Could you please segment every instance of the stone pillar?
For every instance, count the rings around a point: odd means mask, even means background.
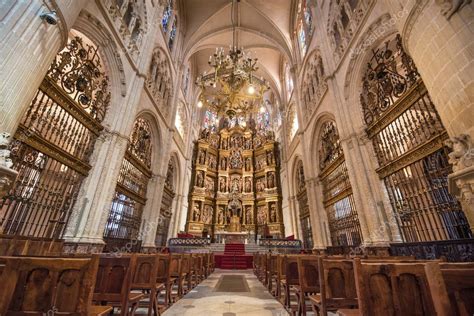
[[[12,170],[9,160],[10,154],[7,149],[8,144],[15,132],[22,116],[28,107],[55,56],[66,43],[69,30],[88,0],[68,1],[64,0],[48,1],[0,1],[0,40],[1,44],[0,49],[0,83],[0,131],[1,135],[0,146],[0,197],[4,196],[11,188],[17,175],[16,171]],[[39,15],[56,10],[57,24],[52,25],[41,19]]]
[[[144,211],[142,217],[142,222],[139,239],[143,240],[142,241],[142,248],[147,252],[155,252],[156,248],[155,241],[158,222],[161,210],[161,202],[163,194],[163,189],[166,178],[166,175],[153,175],[148,184],[147,193],[147,200]]]
[[[460,202],[463,210],[468,220],[471,232],[474,232],[474,145],[470,136],[465,134],[458,137],[454,137],[447,141],[447,145],[454,150],[449,155],[449,162],[453,164],[453,173],[448,176],[448,184],[449,192],[455,196]]]
[[[306,179],[306,187],[308,198],[308,202],[310,209],[310,217],[312,225],[313,245],[313,253],[322,254],[324,253],[326,248],[331,245],[330,239],[328,235],[327,224],[327,215],[324,206],[322,202],[322,189],[318,178],[314,177]]]
[[[101,252],[104,245],[103,236],[106,222],[109,215],[113,195],[115,191],[116,183],[128,142],[128,137],[115,133],[104,131],[96,142],[93,157],[91,157],[92,165],[93,166],[88,177],[83,182],[79,196],[70,218],[64,235],[65,243],[65,252],[75,252],[80,253]]]
[[[300,239],[302,238],[302,234],[299,228],[298,221],[298,216],[299,218],[298,211],[298,204],[296,198],[296,196],[290,196],[288,199],[288,212],[287,216],[289,219],[289,225],[290,223],[292,229],[292,233],[295,235],[295,239]]]
[[[422,1],[401,1],[407,3],[405,10],[411,10],[406,19],[398,22],[397,26],[402,36],[404,46],[412,58],[434,103],[442,121],[450,136],[458,136],[462,134],[467,134],[474,138],[474,54],[472,50],[474,43],[472,24],[474,17],[474,3],[470,0],[444,0],[430,1],[424,0]],[[392,14],[396,14],[400,9],[396,1],[385,1]]]

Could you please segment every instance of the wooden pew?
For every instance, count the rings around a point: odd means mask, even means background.
[[[282,293],[284,294],[284,304],[288,309],[292,308],[291,303],[291,295],[294,294],[295,286],[299,285],[298,263],[297,259],[300,255],[286,255],[283,260],[283,268],[285,271],[285,278],[281,280]]]
[[[159,263],[159,256],[157,255],[136,254],[136,262],[134,271],[132,276],[131,289],[134,290],[139,290],[143,292],[148,300],[144,305],[140,304],[138,305],[148,307],[148,316],[151,316],[153,312],[156,315],[160,315],[160,310],[157,303],[158,295],[165,287],[164,283],[158,282],[157,278]]]
[[[355,281],[353,261],[352,259],[336,259],[320,257],[318,260],[319,270],[319,275],[320,293],[309,297],[314,314],[326,316],[329,311],[334,312],[338,309],[345,308],[357,308],[358,305]]]
[[[25,257],[5,257],[1,259],[5,264],[4,272],[0,277],[0,315],[41,315],[54,313],[64,315],[101,315],[111,309],[107,306],[91,306],[92,297],[99,260],[98,255],[91,258],[78,259],[74,258],[47,258]]]
[[[440,272],[435,271],[430,272],[434,274],[440,273],[444,282],[451,305],[452,315],[459,315],[461,316],[474,315],[474,263],[441,263],[432,268],[435,270],[440,270]]]
[[[286,281],[285,272],[286,267],[284,265],[285,255],[278,255],[277,260],[276,287],[276,295],[275,295],[277,299],[278,300],[283,303],[282,300],[282,283]]]
[[[314,295],[320,293],[319,276],[319,261],[320,256],[316,255],[302,255],[297,257],[298,279],[299,277],[298,285],[295,285],[295,293],[298,299],[298,315],[302,315],[305,316],[307,312],[307,307],[306,300],[310,295]]]
[[[171,296],[173,287],[175,284],[177,279],[171,276],[171,254],[159,254],[158,257],[159,259],[157,277],[157,283],[163,283],[165,288],[164,289],[165,293],[164,298],[162,309],[168,308],[172,300]],[[161,291],[157,292],[157,301],[159,306],[159,298]]]
[[[119,307],[121,311],[120,315],[134,315],[140,301],[144,296],[142,293],[131,293],[132,275],[135,270],[137,256],[133,255],[128,255],[122,254],[119,256],[109,254],[109,255],[102,254],[100,257],[95,289],[94,291],[93,300],[99,304],[104,305],[109,305],[115,307]]]
[[[363,262],[357,257],[354,262],[356,285],[359,309],[341,309],[337,310],[338,315],[362,315],[366,316],[391,315],[403,316],[410,315],[431,315],[446,316],[451,315],[448,295],[443,285],[442,275],[433,273],[436,262],[403,263],[389,262]]]
[[[276,287],[277,277],[277,265],[278,255],[274,254],[270,254],[268,255],[267,264],[267,288],[270,293],[275,296],[277,289],[276,291],[277,285]]]
[[[174,280],[171,284],[170,293],[170,297],[169,295],[170,300],[169,302],[170,304],[178,300],[182,295],[182,284],[183,280],[182,267],[182,256],[179,254],[170,254],[170,268],[171,278]],[[174,290],[174,286],[176,286],[176,293]]]

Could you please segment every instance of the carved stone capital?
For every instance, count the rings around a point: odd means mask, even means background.
[[[442,15],[443,15],[449,20],[454,14],[466,5],[470,4],[472,0],[435,0],[436,4],[442,9],[440,11]]]
[[[448,186],[449,192],[457,198],[460,202],[463,210],[468,220],[471,230],[474,230],[474,166],[473,166],[454,172],[448,176]]]
[[[474,167],[474,145],[472,141],[470,136],[466,134],[461,134],[460,136],[452,137],[444,143],[453,150],[449,155],[449,161],[453,166],[454,174],[466,168]]]
[[[13,186],[17,176],[18,172],[12,169],[13,163],[10,157],[9,145],[11,138],[10,134],[5,132],[0,134],[0,197],[5,196]]]

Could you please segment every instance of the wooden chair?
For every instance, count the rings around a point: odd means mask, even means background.
[[[192,254],[181,254],[181,270],[179,278],[179,287],[178,291],[179,293],[179,297],[181,297],[186,294],[192,289],[193,285],[193,273],[194,275],[193,266],[193,259],[191,255]]]
[[[170,273],[173,280],[171,284],[170,293],[170,303],[177,301],[182,295],[183,276],[182,271],[182,256],[179,254],[170,254]],[[176,289],[173,288],[176,286]]]
[[[451,304],[452,314],[461,316],[474,315],[474,263],[441,263],[433,267],[433,269],[439,269],[443,279],[448,295]],[[434,272],[435,276],[438,272]]]
[[[270,293],[275,296],[276,296],[276,291],[277,285],[276,287],[277,277],[277,261],[278,255],[273,254],[269,254],[267,260],[267,277],[266,275],[267,283],[267,288]]]
[[[319,276],[319,272],[318,259],[321,257],[317,255],[303,255],[297,257],[298,279],[299,277],[298,285],[295,285],[296,292],[295,293],[297,297],[298,301],[298,315],[302,315],[305,316],[307,312],[307,307],[306,300],[310,295],[314,295],[320,293]]]
[[[286,256],[284,255],[278,255],[277,259],[276,286],[276,293],[275,295],[277,299],[281,302],[282,302],[282,282],[285,281],[285,270],[284,261]]]
[[[298,262],[299,255],[288,255],[284,257],[283,263],[283,267],[285,270],[285,278],[281,282],[281,286],[283,290],[282,292],[284,295],[284,304],[288,309],[292,309],[291,302],[291,296],[294,292],[295,286],[299,286]]]
[[[53,313],[64,315],[97,315],[111,309],[107,306],[99,307],[92,307],[91,302],[98,265],[99,257],[81,259],[61,258],[5,257],[1,259],[5,264],[4,272],[0,277],[1,290],[0,299],[0,315],[39,315]]]
[[[320,294],[312,295],[309,298],[315,315],[321,315],[326,316],[329,311],[335,311],[342,308],[357,308],[358,304],[354,273],[353,260],[349,259],[328,259],[321,257],[318,259],[319,271]]]
[[[134,272],[133,272],[131,288],[133,290],[141,290],[148,299],[148,302],[142,306],[148,307],[148,316],[151,316],[153,311],[156,315],[160,315],[160,310],[157,301],[159,293],[165,289],[165,283],[157,282],[157,278],[159,263],[159,257],[156,255],[136,254],[136,262]]]
[[[120,257],[113,255],[101,255],[100,257],[99,266],[93,300],[101,305],[105,305],[105,304],[120,308],[122,316],[129,315],[134,315],[140,301],[145,296],[141,293],[131,293],[132,275],[135,270],[137,255],[121,255]]]
[[[163,305],[163,309],[169,307],[172,299],[171,296],[173,287],[175,284],[177,279],[171,276],[171,254],[159,254],[158,257],[159,264],[158,262],[157,279],[157,283],[163,283],[165,292]],[[158,291],[157,296],[157,302],[160,306],[159,298],[162,291]]]
[[[357,258],[354,261],[356,285],[359,309],[350,310],[344,309],[337,310],[339,315],[353,315],[357,314],[366,316],[385,315],[409,316],[414,315],[432,315],[445,316],[452,315],[448,295],[442,279],[441,273],[436,273],[437,262],[405,263],[388,262],[366,263]]]

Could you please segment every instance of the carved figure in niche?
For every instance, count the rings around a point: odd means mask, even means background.
[[[202,150],[200,150],[198,156],[198,160],[199,164],[205,164],[205,152]]]
[[[208,166],[213,169],[217,168],[216,167],[216,157],[212,155],[209,155],[208,162]]]
[[[5,132],[0,134],[0,166],[3,166],[7,168],[11,168],[13,165],[13,163],[10,157],[10,153],[9,146],[11,135]]]
[[[200,220],[200,208],[198,202],[195,202],[193,209],[193,219],[196,223],[197,222]]]
[[[211,134],[210,139],[210,141],[209,139],[211,145],[216,148],[218,147],[219,140],[219,136],[217,135],[215,135]]]
[[[246,177],[245,180],[245,192],[249,192],[253,191],[251,189],[251,181],[249,177]]]
[[[245,207],[246,217],[246,224],[248,225],[253,224],[253,217],[252,210],[251,206],[246,205],[248,206]]]
[[[455,172],[471,166],[474,164],[474,145],[472,141],[470,136],[466,134],[461,134],[460,136],[451,138],[444,142],[446,146],[452,149],[452,152],[448,154],[449,159],[449,163],[453,165],[453,171]]]
[[[219,191],[222,192],[226,192],[226,181],[225,177],[221,177],[219,181]]]
[[[240,150],[234,150],[231,155],[230,160],[230,167],[233,169],[237,169],[242,168],[242,158]]]
[[[212,192],[214,191],[214,180],[212,178],[208,177],[206,177],[206,184],[205,186],[207,191]]]
[[[221,160],[220,169],[222,170],[226,170],[227,160],[227,158],[226,157],[222,157]]]
[[[222,138],[221,141],[221,145],[222,149],[227,149],[228,147],[228,138]]]
[[[203,223],[208,224],[210,223],[212,218],[213,210],[212,206],[208,205],[205,205],[204,208],[201,220]]]
[[[266,224],[267,220],[267,207],[265,206],[262,206],[258,207],[257,217],[257,221],[259,225],[263,225]]]
[[[270,210],[270,217],[272,223],[277,222],[277,214],[276,205],[274,202],[272,205],[271,203]]]
[[[196,181],[196,185],[199,187],[203,187],[204,183],[203,173],[202,171],[198,171]]]
[[[254,141],[254,148],[256,148],[260,147],[262,143],[260,138],[259,136],[255,136]]]
[[[232,189],[231,191],[235,193],[240,192],[241,192],[242,183],[242,179],[240,178],[233,178],[232,181]]]
[[[256,188],[257,192],[262,192],[264,189],[265,188],[263,183],[261,179],[257,179],[256,182]]]
[[[250,148],[251,150],[252,142],[250,138],[246,138],[245,141],[245,149],[249,150]]]
[[[269,165],[273,164],[274,160],[273,154],[272,151],[268,151],[267,154],[267,164]]]
[[[218,220],[218,224],[223,225],[224,223],[224,210],[223,206],[219,206],[218,217],[217,222]]]
[[[274,176],[273,172],[270,172],[268,175],[268,188],[274,188]]]
[[[210,133],[209,129],[205,128],[201,131],[201,133],[200,138],[202,139],[206,139],[208,138]]]
[[[251,158],[249,157],[248,156],[245,160],[245,169],[246,171],[250,171],[251,169]]]

